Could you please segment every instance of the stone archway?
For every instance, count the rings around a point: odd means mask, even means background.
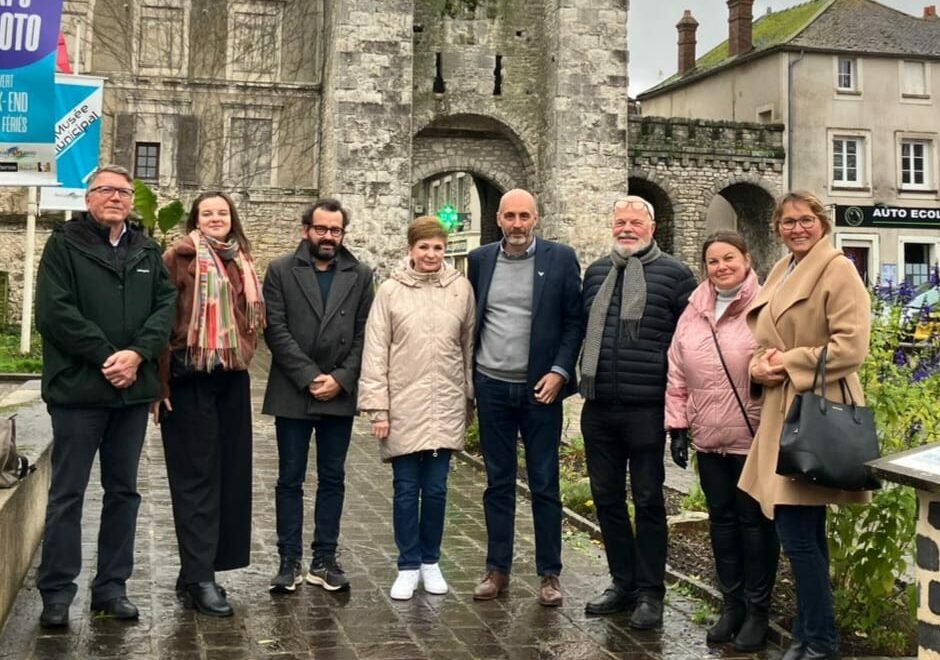
[[[780,254],[779,243],[775,240],[771,227],[771,219],[775,203],[774,197],[767,187],[758,182],[747,180],[730,180],[716,191],[732,208],[736,217],[736,229],[745,239],[749,247],[756,272],[763,278]]]
[[[675,224],[676,210],[669,192],[656,182],[640,175],[631,175],[628,180],[628,186],[629,194],[639,196],[650,202],[654,208],[656,224],[655,238],[660,248],[667,253],[673,253],[676,244],[675,235],[676,228]]]
[[[412,160],[412,183],[415,190],[419,189],[422,182],[443,177],[450,173],[467,173],[473,177],[479,204],[480,219],[474,231],[480,231],[480,243],[496,241],[500,236],[496,221],[499,199],[505,191],[516,188],[531,189],[534,182],[534,169],[532,160],[522,142],[512,129],[496,119],[477,115],[454,115],[439,119],[421,129],[413,139]]]

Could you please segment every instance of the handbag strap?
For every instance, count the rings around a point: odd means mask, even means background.
[[[813,392],[815,392],[819,382],[821,382],[822,388],[820,392],[823,399],[825,398],[827,381],[826,377],[827,369],[828,344],[822,348],[819,356],[813,382]],[[841,378],[839,383],[844,403],[855,406],[855,402],[854,397],[844,378]]]
[[[738,393],[729,370],[724,359],[714,328],[708,323],[716,348],[719,359],[728,380],[730,386],[751,436],[753,439],[755,432],[748,416],[742,400]]]

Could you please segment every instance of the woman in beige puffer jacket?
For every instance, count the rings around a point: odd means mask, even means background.
[[[410,599],[420,580],[428,593],[447,593],[447,586],[438,567],[446,501],[446,485],[451,451],[462,449],[473,396],[472,381],[475,305],[470,282],[458,271],[444,262],[448,232],[435,217],[418,218],[408,230],[409,255],[402,267],[380,286],[368,318],[358,397],[358,409],[371,415],[374,436],[379,440],[382,459],[392,463],[394,478],[393,522],[399,553],[399,574],[390,592],[393,599]]]

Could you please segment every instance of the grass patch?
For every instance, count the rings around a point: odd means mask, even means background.
[[[41,346],[41,336],[34,330],[31,335],[31,348],[29,353],[25,354],[20,353],[20,334],[18,330],[8,328],[0,332],[0,373],[40,373],[42,369]]]

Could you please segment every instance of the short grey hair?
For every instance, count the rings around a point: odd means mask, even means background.
[[[652,204],[642,197],[634,195],[629,195],[617,200],[614,204],[614,211],[623,208],[627,208],[639,206],[646,210],[651,221],[655,222],[655,212]]]
[[[103,174],[108,173],[114,174],[123,177],[133,188],[134,180],[128,169],[122,166],[114,164],[107,164],[94,171],[90,177],[87,188],[90,190],[94,185],[98,177]]]

